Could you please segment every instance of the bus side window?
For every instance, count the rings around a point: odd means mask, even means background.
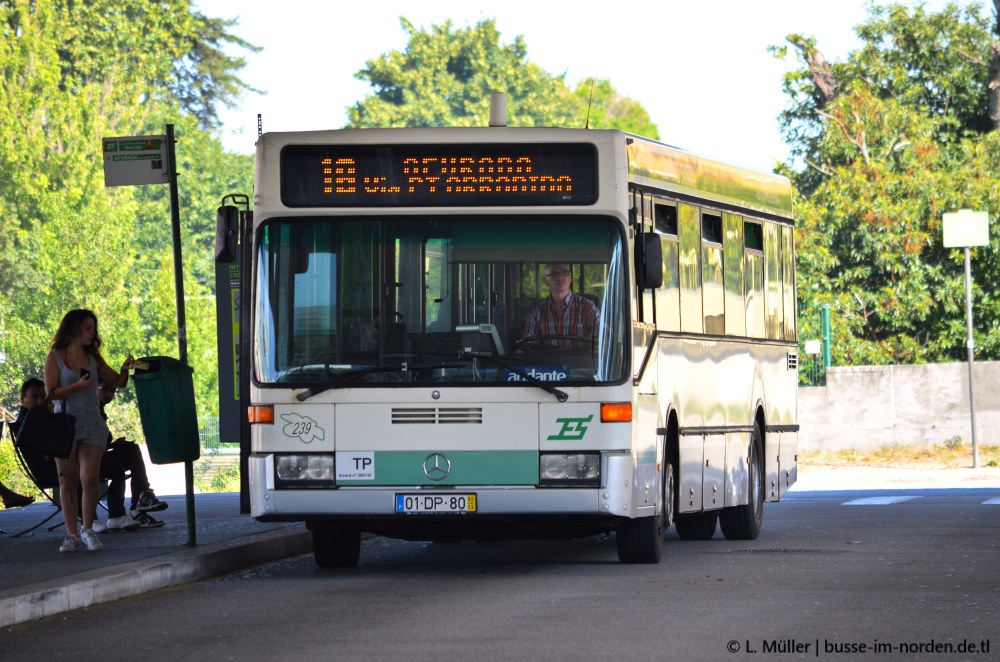
[[[718,214],[702,212],[702,252],[704,332],[708,334],[721,335],[725,333],[725,311],[723,273],[723,229],[722,216]]]
[[[795,277],[794,228],[781,226],[782,258],[784,269],[784,310],[785,314],[784,321],[784,336],[786,340],[796,340],[796,316]]]
[[[654,228],[656,233],[660,235],[663,254],[663,284],[655,293],[656,299],[657,329],[676,332],[680,331],[680,297],[678,223],[677,206],[657,203],[654,207]]]
[[[764,296],[764,277],[763,228],[760,223],[749,222],[745,221],[743,226],[744,230],[744,248],[745,304],[747,333],[749,337],[761,338],[765,337]]]
[[[744,271],[743,264],[744,254],[743,219],[736,215],[727,213],[723,215],[724,225],[724,270],[725,292],[725,335],[742,336],[747,336],[746,317],[744,310]]]
[[[695,207],[684,204],[678,204],[679,232],[679,270],[681,317],[681,329],[685,332],[701,333],[703,330],[700,255],[701,234],[699,225],[699,210]]]
[[[783,315],[782,268],[779,233],[779,227],[773,223],[767,223],[764,225],[766,296],[766,313],[767,319],[766,326],[767,330],[766,337],[772,339],[780,339],[784,338],[783,325]]]

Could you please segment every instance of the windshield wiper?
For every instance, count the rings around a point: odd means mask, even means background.
[[[452,361],[423,365],[408,366],[406,362],[399,366],[371,366],[335,374],[334,379],[329,382],[317,387],[304,390],[296,395],[296,399],[300,402],[322,393],[343,383],[369,374],[393,372],[414,372],[429,369],[439,368],[462,367],[462,364],[457,364]]]
[[[378,366],[372,366],[348,371],[336,374],[333,380],[315,388],[309,388],[295,395],[297,401],[302,402],[316,395],[318,395],[340,384],[365,375],[378,373],[406,371],[405,363],[402,367]]]
[[[568,394],[549,383],[520,370],[514,365],[489,354],[465,352],[459,355],[460,359],[467,360],[479,358],[487,360],[516,374],[522,378],[528,383],[549,393],[555,396],[559,402],[565,402],[568,398]]]

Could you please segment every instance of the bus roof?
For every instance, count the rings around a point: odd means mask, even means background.
[[[763,173],[702,156],[644,137],[615,130],[538,127],[410,127],[405,128],[351,129],[266,133],[259,138],[258,149],[267,142],[278,151],[286,144],[453,143],[469,141],[492,142],[587,142],[624,145],[628,160],[628,180],[651,191],[661,191],[718,203],[782,218],[792,219],[792,188],[788,178],[771,173]]]
[[[638,136],[631,136],[631,143],[628,147],[629,159],[629,181],[651,189],[658,189],[756,211],[788,219],[792,218],[792,191],[790,181],[783,176],[758,172],[704,157]]]

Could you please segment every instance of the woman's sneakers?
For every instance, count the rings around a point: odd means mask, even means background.
[[[59,550],[61,552],[76,552],[85,548],[91,551],[99,551],[103,549],[103,544],[92,529],[84,530],[80,536],[70,535],[65,538],[61,544]]]
[[[94,532],[90,529],[82,531],[80,539],[89,551],[99,551],[103,549],[103,544]]]
[[[70,535],[66,537],[59,547],[59,552],[75,552],[81,550],[84,546],[79,536]]]

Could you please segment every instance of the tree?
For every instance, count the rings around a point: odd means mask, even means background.
[[[236,76],[241,60],[225,56],[217,49],[223,42],[247,45],[226,32],[230,23],[192,12],[189,0],[145,2],[134,0],[0,0],[0,147],[0,401],[14,409],[19,385],[26,376],[39,376],[52,335],[65,310],[83,305],[98,313],[106,358],[113,364],[128,354],[175,354],[176,334],[167,194],[164,186],[105,188],[102,169],[101,140],[102,136],[160,134],[168,121],[177,127],[182,219],[188,306],[190,361],[195,370],[196,398],[204,414],[216,408],[215,334],[210,241],[217,202],[224,193],[250,190],[251,158],[226,154],[204,127],[212,124],[215,108],[245,88]],[[127,406],[130,392],[120,398]]]
[[[1000,171],[1000,134],[991,120],[990,94],[997,77],[990,63],[998,48],[995,30],[974,5],[961,9],[952,3],[937,14],[898,5],[871,8],[869,20],[856,29],[863,45],[842,63],[827,63],[812,39],[791,34],[787,41],[797,48],[803,67],[785,76],[785,89],[791,101],[782,118],[784,133],[801,168],[787,167],[799,194],[797,235],[801,336],[817,335],[819,305],[829,303],[835,316],[834,361],[845,364],[932,361],[964,358],[964,290],[961,252],[941,246],[941,214],[961,208],[987,209],[995,219],[1000,206],[996,184]],[[1000,358],[1000,308],[992,288],[976,288],[977,347],[982,358]],[[974,250],[974,271],[977,282],[990,284],[1000,278],[1000,260],[996,238],[988,249]]]
[[[574,100],[577,108],[575,112],[577,116],[583,114],[585,126],[597,129],[616,129],[655,139],[659,138],[657,126],[651,121],[647,112],[637,101],[618,93],[607,79],[588,78],[578,84],[573,93]]]
[[[410,38],[405,52],[394,51],[369,61],[356,77],[370,82],[375,92],[348,109],[348,128],[423,126],[487,126],[489,117],[489,95],[493,90],[507,93],[508,123],[513,126],[540,126],[583,127],[587,120],[591,85],[587,80],[573,93],[566,85],[563,75],[553,76],[529,61],[523,37],[517,36],[511,44],[503,45],[493,20],[485,19],[470,28],[454,29],[450,21],[429,30],[417,29],[403,17],[400,24]],[[656,128],[639,104],[616,93],[607,80],[595,81],[595,94],[590,123],[591,128],[621,128],[656,133]]]
[[[50,4],[60,19],[59,59],[62,83],[67,91],[78,85],[100,80],[109,93],[130,97],[133,104],[141,98],[145,107],[156,108],[159,103],[178,104],[183,113],[197,118],[204,129],[218,127],[218,105],[229,105],[247,91],[257,91],[244,83],[235,73],[245,66],[245,58],[227,54],[223,48],[233,45],[255,53],[261,49],[230,33],[236,21],[207,17],[193,9],[191,0],[51,0]]]

